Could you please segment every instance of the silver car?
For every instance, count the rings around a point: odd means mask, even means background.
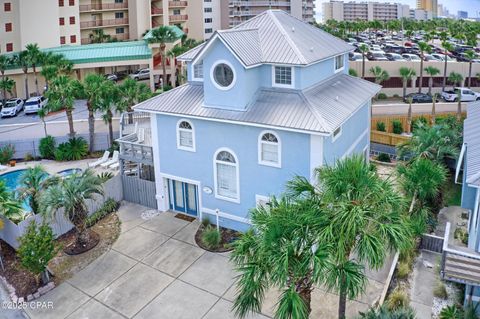
[[[134,73],[132,74],[130,74],[130,78],[131,78],[138,81],[139,80],[145,80],[150,78],[150,69],[146,68],[144,69],[140,69]]]

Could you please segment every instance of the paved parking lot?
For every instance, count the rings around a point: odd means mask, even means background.
[[[142,219],[141,215],[148,208],[124,202],[119,212],[122,223],[122,233],[112,249],[70,279],[39,299],[39,301],[52,301],[54,309],[27,309],[28,315],[33,319],[54,319],[67,318],[71,319],[90,318],[115,319],[125,318],[212,319],[235,319],[231,310],[235,296],[234,278],[235,274],[229,261],[228,253],[222,254],[206,252],[195,244],[194,235],[199,225],[197,221],[189,222],[175,218],[172,213],[163,213],[149,220]],[[387,263],[387,267],[378,272],[368,274],[370,282],[364,295],[348,303],[348,317],[356,315],[377,300],[384,287],[383,283],[391,263]],[[338,296],[316,288],[312,297],[312,318],[332,318],[336,316]],[[249,319],[265,319],[273,317],[274,310],[279,297],[279,291],[272,290],[267,293],[261,314],[252,315]]]

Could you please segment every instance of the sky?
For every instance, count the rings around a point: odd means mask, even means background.
[[[466,11],[469,13],[469,17],[480,17],[480,0],[438,0],[438,3],[444,5],[451,13],[456,15],[458,10]],[[356,0],[354,0],[358,2],[365,1],[388,2],[409,4],[411,8],[416,8],[416,0]],[[322,2],[327,2],[330,0],[316,0],[316,10],[318,15],[317,18],[321,20],[322,14],[321,15],[322,8]],[[347,2],[352,0],[343,0]]]

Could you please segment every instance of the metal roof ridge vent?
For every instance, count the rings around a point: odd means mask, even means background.
[[[313,52],[314,50],[314,48],[312,46],[310,49],[310,52]]]
[[[338,94],[335,98],[336,101],[339,101],[339,97]]]
[[[294,32],[295,32],[295,27],[293,25],[291,31]]]

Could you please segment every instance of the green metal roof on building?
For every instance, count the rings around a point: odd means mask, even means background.
[[[182,38],[185,34],[182,29],[175,25],[171,25],[173,26],[169,26],[172,31],[176,34],[177,38],[178,39]],[[149,40],[151,37],[152,39],[152,30],[154,29],[152,29],[148,31],[143,38],[145,40]]]
[[[52,48],[42,49],[43,52],[50,52],[63,55],[67,59],[75,64],[90,63],[107,62],[131,60],[135,60],[150,59],[152,54],[150,49],[145,41],[128,41],[126,42],[115,42],[107,43],[91,44],[76,46],[63,46]]]

